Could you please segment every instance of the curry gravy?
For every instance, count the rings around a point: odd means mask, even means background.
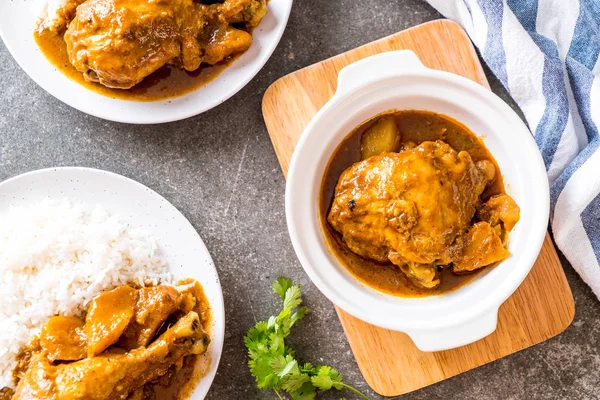
[[[173,66],[164,66],[147,77],[131,89],[112,89],[95,82],[87,81],[81,72],[76,69],[69,60],[65,41],[61,35],[50,30],[34,31],[34,37],[43,54],[60,72],[88,89],[108,97],[119,99],[145,102],[158,101],[185,95],[205,85],[214,79],[235,60],[237,56],[229,57],[224,61],[213,66],[205,65],[194,71],[189,71]]]
[[[385,293],[402,297],[422,297],[440,294],[451,291],[471,281],[479,272],[467,275],[456,276],[447,268],[443,268],[441,274],[441,283],[436,289],[423,289],[412,284],[399,267],[391,263],[382,263],[361,257],[350,250],[344,243],[340,234],[333,229],[326,220],[332,203],[336,184],[342,172],[356,162],[360,161],[360,149],[362,134],[382,117],[393,115],[403,143],[413,142],[417,145],[425,141],[443,140],[458,152],[467,151],[475,162],[482,160],[490,160],[496,168],[496,175],[494,180],[486,189],[480,198],[484,200],[493,195],[504,193],[504,186],[498,165],[481,140],[465,126],[449,117],[431,112],[414,110],[400,111],[391,110],[376,116],[363,123],[348,135],[335,150],[326,168],[320,191],[320,216],[323,233],[330,250],[354,277],[368,286]]]
[[[190,355],[184,358],[183,366],[170,380],[167,384],[162,384],[160,379],[154,385],[146,384],[152,387],[156,399],[167,400],[182,400],[189,399],[202,379],[207,375],[210,369],[211,360],[211,356],[208,351],[201,355]],[[212,340],[212,333],[210,329],[212,321],[212,314],[210,304],[201,286],[201,293],[196,293],[198,301],[194,309],[198,314],[202,325],[205,331],[210,335]],[[193,282],[193,280],[182,280],[177,284],[185,284]]]

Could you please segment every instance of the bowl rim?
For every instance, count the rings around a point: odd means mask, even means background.
[[[276,2],[283,5],[281,13],[275,23],[273,30],[261,45],[254,40],[249,50],[241,55],[242,57],[253,49],[257,48],[256,60],[250,60],[253,64],[249,69],[247,63],[241,64],[241,59],[237,59],[223,71],[212,80],[190,92],[183,95],[149,102],[144,102],[114,98],[89,90],[60,72],[46,57],[42,56],[48,65],[36,66],[25,52],[18,49],[24,42],[11,39],[8,31],[9,27],[0,22],[0,37],[11,55],[24,72],[46,92],[70,107],[89,115],[106,120],[120,123],[135,124],[159,124],[183,120],[203,113],[212,109],[228,100],[244,88],[262,69],[271,57],[280,42],[288,23],[294,0],[284,0]],[[196,107],[186,107],[187,100],[193,100],[192,96],[203,90],[206,86],[219,79],[233,66],[247,70],[237,84],[230,86],[224,91],[215,96],[204,96],[211,98],[206,103]],[[50,82],[52,78],[50,74],[56,72],[69,82],[66,86],[59,89],[53,86]],[[92,93],[94,97],[84,100],[74,94],[70,94],[69,87],[71,83],[83,89],[82,93],[88,94]],[[32,12],[31,7],[24,3],[20,7],[21,12]],[[8,8],[15,3],[7,2],[4,6]],[[0,1],[0,14],[4,4]],[[35,50],[40,52],[34,41]],[[33,27],[31,27],[31,36],[33,36]],[[155,112],[163,108],[164,112]],[[173,103],[181,104],[180,108]],[[98,101],[103,104],[100,107]],[[256,29],[261,29],[259,25]]]
[[[544,165],[535,142],[524,123],[510,107],[491,91],[468,79],[448,72],[429,69],[421,65],[420,69],[407,72],[400,72],[362,83],[354,83],[353,88],[340,90],[341,78],[347,67],[340,71],[340,83],[335,94],[314,117],[307,126],[298,143],[290,164],[285,196],[287,225],[293,246],[304,269],[316,286],[335,304],[348,313],[364,321],[384,328],[403,331],[410,330],[429,330],[441,327],[459,326],[497,309],[517,288],[522,283],[536,260],[543,243],[547,228],[547,217],[549,213],[549,191]],[[454,85],[483,97],[494,110],[510,118],[510,124],[528,135],[522,135],[521,142],[532,155],[535,160],[533,174],[543,174],[544,178],[539,182],[545,193],[540,195],[542,203],[539,205],[544,223],[529,228],[531,232],[528,251],[518,255],[521,263],[525,266],[507,275],[508,282],[478,304],[453,316],[452,320],[422,322],[406,321],[399,323],[392,318],[383,319],[375,314],[358,308],[353,300],[345,297],[333,288],[331,282],[325,282],[315,271],[309,260],[308,253],[300,237],[301,233],[297,223],[299,211],[292,206],[294,194],[300,189],[296,186],[297,174],[301,174],[301,154],[306,153],[307,144],[325,118],[337,108],[342,107],[357,93],[366,88],[384,82],[391,86],[394,78],[407,75],[427,79],[437,79]],[[337,268],[324,256],[325,267],[321,264],[318,268]],[[335,140],[338,145],[345,136],[331,134],[331,140]],[[313,159],[325,155],[317,154],[311,149]],[[349,67],[374,57],[382,56],[385,53],[356,62]],[[320,237],[316,240],[321,244],[324,238]],[[310,249],[320,254],[321,250]],[[450,117],[460,120],[449,113]],[[306,218],[313,217],[302,215]]]

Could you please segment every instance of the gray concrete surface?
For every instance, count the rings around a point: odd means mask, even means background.
[[[258,391],[247,369],[242,337],[251,325],[275,312],[279,305],[269,288],[272,280],[282,273],[302,284],[306,302],[313,312],[297,327],[290,341],[301,360],[328,363],[337,367],[349,383],[377,398],[362,379],[332,305],[311,283],[296,259],[288,237],[284,217],[284,180],[262,119],[261,100],[265,89],[277,78],[295,70],[360,45],[441,16],[421,0],[296,0],[286,33],[270,61],[252,82],[226,103],[204,114],[184,121],[158,126],[131,126],[103,121],[71,109],[43,91],[18,67],[4,46],[0,43],[0,180],[36,169],[54,166],[82,166],[106,169],[135,179],[159,192],[186,215],[204,239],[215,260],[222,281],[227,311],[227,328],[224,352],[218,374],[207,399],[276,399],[274,393]],[[600,398],[600,303],[567,263],[563,261],[575,298],[577,310],[574,323],[566,332],[544,343],[501,360],[405,396],[406,399],[589,399]],[[319,397],[324,399],[355,398],[349,393],[335,393]],[[510,102],[499,83],[491,78],[493,90]]]

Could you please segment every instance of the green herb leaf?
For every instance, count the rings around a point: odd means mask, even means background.
[[[278,385],[278,380],[277,376],[274,372],[270,364],[271,360],[266,357],[256,359],[249,362],[250,370],[252,374],[256,379],[257,385],[260,389],[276,388]]]
[[[292,286],[292,282],[291,279],[283,277],[279,277],[272,285],[273,290],[280,296],[282,300],[285,298],[285,294],[290,287]]]
[[[287,289],[284,299],[284,309],[288,310],[292,310],[298,306],[302,303],[300,287],[299,285],[293,285]]]
[[[336,389],[341,390],[343,387],[342,383],[343,379],[337,370],[333,369],[328,366],[320,366],[316,376],[311,377],[311,381],[314,386],[322,390],[328,390],[333,387]]]
[[[308,382],[304,383],[299,390],[288,392],[292,398],[292,399],[297,400],[312,400],[316,398],[316,389],[309,380]]]
[[[291,328],[309,312],[308,307],[301,307],[302,302],[300,286],[293,284],[289,278],[280,277],[273,284],[273,289],[281,298],[283,302],[283,308],[277,316],[272,316],[266,321],[261,321],[251,328],[243,339],[248,351],[249,360],[248,365],[251,373],[255,378],[259,389],[272,389],[280,399],[284,399],[278,390],[284,390],[294,400],[312,400],[316,398],[317,390],[325,391],[334,388],[340,390],[345,388],[354,392],[364,399],[369,398],[356,389],[344,383],[342,377],[338,371],[328,366],[315,367],[309,363],[300,365],[296,359],[294,350],[285,344],[285,338],[290,334]]]
[[[288,392],[293,392],[300,391],[305,383],[310,383],[310,377],[305,374],[297,374],[289,377],[285,381],[282,385],[282,389]]]
[[[297,362],[293,357],[289,355],[285,357],[281,356],[271,362],[271,367],[273,368],[273,372],[277,374],[279,377],[283,377],[288,374],[298,374],[299,370]]]
[[[305,315],[309,313],[309,311],[308,307],[300,307],[294,312],[292,314],[290,318],[291,319],[290,323],[290,327],[294,325],[298,320],[302,319]]]

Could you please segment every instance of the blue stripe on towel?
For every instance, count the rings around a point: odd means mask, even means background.
[[[600,263],[600,194],[594,198],[584,210],[581,214],[581,218],[583,226],[588,236],[598,263]]]
[[[578,110],[589,141],[588,145],[569,165],[556,180],[551,187],[551,211],[550,220],[552,221],[554,217],[554,210],[558,197],[571,177],[581,165],[583,165],[598,148],[600,143],[600,136],[598,130],[591,117],[591,101],[590,94],[594,76],[587,68],[575,60],[571,59],[566,62],[575,101],[578,105]]]
[[[488,29],[485,48],[483,57],[490,68],[506,88],[508,83],[506,67],[506,59],[503,46],[502,31],[502,25],[495,22],[503,19],[503,5],[500,1],[478,0],[478,3],[488,25]]]
[[[561,174],[556,180],[551,187],[551,212],[550,221],[552,222],[554,218],[554,211],[556,203],[560,194],[566,185],[568,181],[572,176],[596,151],[600,151],[600,139],[597,137],[590,141],[587,147],[582,151],[576,157]]]
[[[535,134],[535,139],[541,151],[547,170],[550,166],[568,120],[569,110],[568,99],[564,81],[563,68],[555,42],[537,33],[535,25],[537,16],[538,6],[537,0],[529,0],[527,1],[510,1],[508,4],[515,16],[524,27],[534,42],[544,54],[544,66],[542,78],[542,91],[546,101],[544,113],[537,127]]]
[[[546,107],[543,115],[537,127],[535,135],[535,140],[540,148],[547,170],[550,166],[567,123],[569,114],[569,107],[567,93],[564,83],[564,79],[563,66],[555,42],[535,32],[528,32],[534,42],[544,54],[544,68],[542,78],[542,92],[546,100]]]
[[[566,60],[566,65],[570,83],[575,101],[588,139],[588,145],[561,174],[551,187],[551,222],[554,217],[554,210],[558,197],[571,177],[600,147],[600,133],[591,116],[591,88],[595,77],[592,70],[600,54],[600,2],[584,0],[580,0],[580,13],[575,28],[573,37]]]
[[[591,108],[591,92],[592,84],[595,78],[594,74],[584,65],[572,58],[567,58],[566,65],[573,94],[575,101],[578,106],[578,111],[585,129],[586,134],[589,142],[598,136],[598,128],[592,119]]]
[[[507,4],[519,21],[528,32],[536,32],[536,26],[538,7],[538,0],[508,0]]]
[[[572,41],[565,62],[570,83],[576,104],[585,129],[588,142],[598,136],[598,130],[591,117],[591,101],[590,92],[593,81],[595,77],[592,71],[600,53],[600,26],[598,21],[600,21],[600,2],[596,2],[592,3],[587,0],[580,0],[580,13],[575,27]]]
[[[574,58],[587,67],[587,69],[592,70],[598,58],[598,54],[600,47],[600,28],[599,24],[600,18],[600,1],[596,0],[580,0],[580,11],[574,32],[571,44],[569,48],[568,57]]]

